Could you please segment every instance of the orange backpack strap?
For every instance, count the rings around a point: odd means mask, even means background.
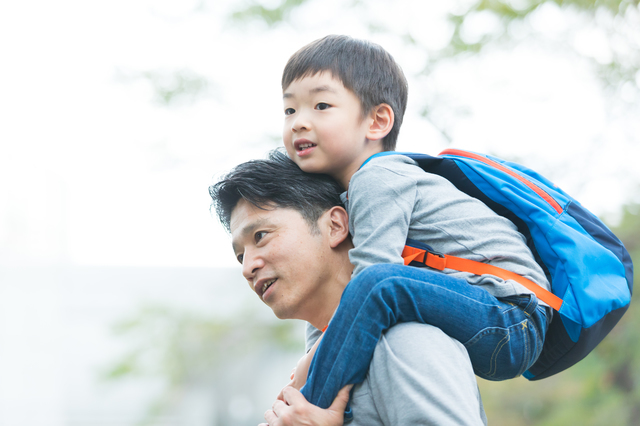
[[[559,311],[563,301],[557,296],[528,279],[512,272],[492,265],[472,260],[433,252],[427,250],[409,246],[405,246],[401,256],[404,258],[404,264],[407,265],[414,261],[421,263],[427,266],[441,271],[446,268],[458,271],[471,273],[477,275],[489,274],[505,280],[512,280],[519,283],[531,291],[540,299],[557,311]]]

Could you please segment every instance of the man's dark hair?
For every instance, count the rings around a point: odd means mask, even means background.
[[[385,103],[391,107],[394,113],[394,124],[392,129],[383,140],[383,151],[394,151],[407,103],[408,85],[402,70],[390,54],[378,45],[367,41],[354,39],[348,36],[330,35],[304,46],[291,57],[285,67],[282,78],[282,91],[286,90],[293,81],[325,71],[330,71],[334,78],[339,79],[345,87],[355,93],[361,103],[363,115],[370,113],[375,106]]]
[[[225,228],[230,232],[230,223],[231,215],[238,202],[243,199],[259,208],[265,209],[276,208],[290,208],[299,212],[308,223],[312,231],[318,231],[317,222],[323,213],[335,206],[343,206],[340,197],[342,189],[338,182],[328,175],[304,173],[280,148],[270,152],[267,159],[254,160],[243,163],[237,166],[215,184],[209,187],[209,192],[213,200],[213,204],[219,219]]]

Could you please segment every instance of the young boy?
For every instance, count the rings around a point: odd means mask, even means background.
[[[373,351],[382,333],[397,322],[418,321],[437,326],[466,347],[477,375],[490,380],[503,380],[520,375],[534,363],[541,350],[551,310],[519,283],[487,275],[478,276],[446,269],[442,272],[405,266],[401,255],[407,238],[423,242],[439,252],[491,264],[523,276],[549,290],[549,283],[514,224],[494,212],[481,202],[459,191],[447,179],[422,171],[411,158],[400,155],[377,157],[363,165],[374,153],[394,150],[407,99],[407,83],[400,68],[386,51],[377,45],[343,36],[328,36],[304,47],[292,56],[284,69],[282,81],[285,117],[283,140],[288,154],[305,172],[330,174],[347,190],[341,195],[349,214],[350,228],[355,248],[350,251],[350,259],[355,267],[352,278],[322,339],[298,365],[294,385],[307,378],[302,392],[310,403],[326,408],[345,384],[363,382]],[[315,351],[308,376],[304,372]]]

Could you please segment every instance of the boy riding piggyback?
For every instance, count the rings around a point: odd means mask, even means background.
[[[478,275],[446,269],[442,271],[404,266],[402,254],[407,238],[428,244],[435,251],[487,263],[520,275],[549,290],[549,282],[514,224],[495,213],[483,203],[461,192],[446,179],[424,171],[411,158],[399,154],[370,157],[381,152],[394,151],[407,100],[407,83],[402,71],[391,56],[378,45],[344,36],[328,36],[304,47],[292,56],[285,67],[282,80],[285,120],[282,139],[288,154],[305,172],[329,174],[345,188],[342,199],[349,214],[350,230],[355,248],[348,253],[355,268],[352,278],[328,327],[296,371],[296,384],[301,385],[307,379],[301,393],[312,403],[326,409],[344,384],[363,382],[376,345],[382,333],[397,322],[418,321],[436,326],[465,345],[477,375],[490,380],[503,380],[519,376],[535,362],[542,348],[551,309],[521,284],[489,275]],[[308,336],[308,344],[320,335],[320,330],[312,329]],[[313,355],[308,374],[304,374],[305,365]]]

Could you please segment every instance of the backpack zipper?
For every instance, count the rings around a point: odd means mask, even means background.
[[[563,210],[559,203],[554,198],[541,188],[535,184],[509,168],[486,157],[473,153],[461,150],[453,149],[446,149],[438,155],[451,155],[473,159],[480,161],[506,173],[511,176],[517,179],[531,189],[550,205],[558,214],[562,214]]]

